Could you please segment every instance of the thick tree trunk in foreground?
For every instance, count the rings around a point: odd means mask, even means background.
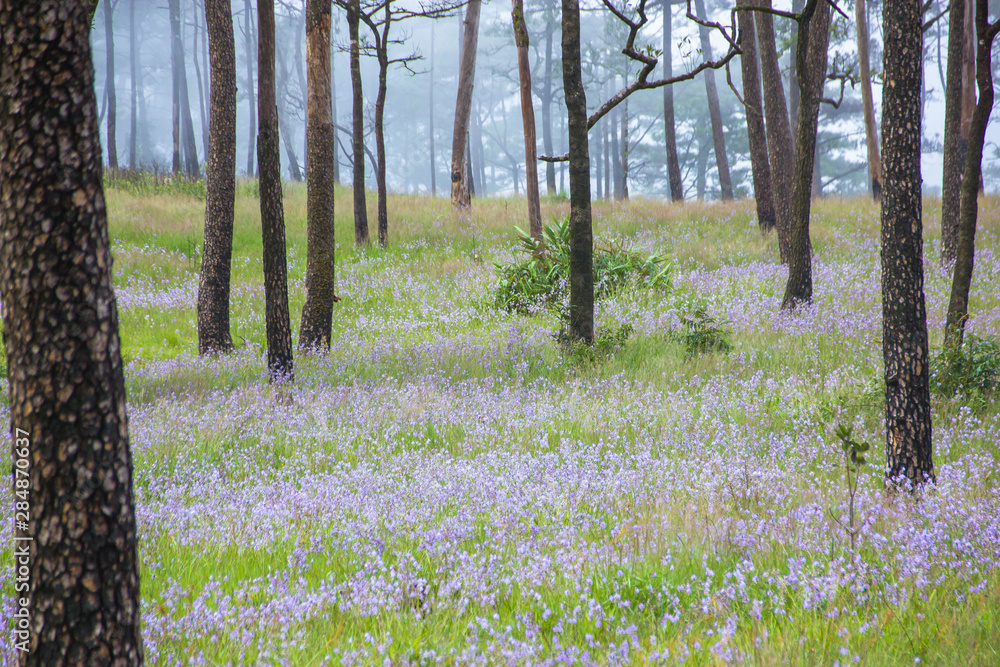
[[[709,113],[711,122],[714,148],[716,159],[720,189],[721,200],[733,200],[732,184],[724,138],[724,129],[721,117],[717,88],[713,69],[706,69],[704,74]],[[708,28],[699,25],[699,29],[702,51],[702,57],[706,60],[713,60]],[[705,9],[704,0],[694,0],[697,16],[703,19],[708,18]]]
[[[139,574],[128,420],[101,167],[102,159],[89,37],[91,9],[87,0],[40,0],[0,3],[0,230],[0,279],[12,432],[13,558],[29,585],[12,601],[13,622],[8,625],[8,649],[21,665],[141,665],[143,656],[140,628]],[[27,613],[28,623],[21,627],[19,611]]]
[[[987,19],[988,4],[986,0],[975,0],[976,18],[975,26],[977,47],[976,64],[979,99],[971,120],[968,145],[966,149],[966,163],[961,183],[961,202],[955,264],[945,332],[945,345],[956,347],[962,345],[966,320],[968,316],[968,303],[974,264],[975,236],[977,226],[979,185],[982,177],[982,158],[985,141],[985,135],[995,98],[990,57],[993,41],[1000,26],[1000,21],[990,26]]]
[[[206,167],[206,205],[204,247],[199,287],[197,316],[200,355],[231,351],[233,345],[230,330],[230,297],[231,263],[235,197],[236,139],[236,61],[234,33],[230,0],[205,0],[210,58],[210,123]]]
[[[350,68],[352,84],[352,111],[353,189],[353,202],[355,237],[355,243],[359,246],[368,245],[369,239],[365,185],[364,148],[364,104],[360,66],[360,44],[359,40],[360,8],[360,0],[353,0],[349,5],[347,16],[350,44]]]
[[[949,26],[943,150],[942,205],[941,224],[942,234],[941,265],[948,265],[955,261],[957,251],[961,193],[961,182],[965,161],[964,156],[967,137],[962,137],[963,88],[963,51],[966,40],[965,29],[966,2],[971,4],[972,0],[952,0],[949,11]]]
[[[569,222],[570,250],[569,280],[570,294],[569,334],[571,340],[591,344],[594,336],[593,234],[592,229],[589,155],[586,99],[582,78],[580,39],[580,13],[578,0],[562,0],[563,23],[562,30],[563,81],[568,117],[570,180],[570,218]]]
[[[259,112],[258,157],[261,221],[263,241],[263,267],[265,287],[265,312],[268,370],[272,381],[293,380],[293,358],[287,287],[286,250],[280,170],[279,126],[275,90],[275,47],[274,0],[258,0],[258,98]]]
[[[776,223],[774,204],[771,187],[771,175],[768,157],[763,111],[763,104],[757,53],[754,19],[750,12],[740,11],[738,15],[742,54],[741,63],[745,108],[755,197],[759,226],[762,232],[766,232],[774,228]],[[751,4],[750,0],[739,0],[739,4],[747,6]]]
[[[677,148],[675,126],[675,115],[673,93],[673,86],[663,86],[663,101],[665,136],[666,164],[671,200],[675,202],[683,201],[683,184],[680,169]],[[670,0],[662,0],[663,18],[663,38],[662,51],[664,78],[672,78],[672,23],[671,4]]]
[[[869,39],[867,23],[867,14],[865,0],[855,0],[856,26],[858,42],[858,53],[860,72],[860,77],[869,171],[872,196],[877,201],[881,200],[882,180],[882,169],[876,125],[871,80],[869,49]]]
[[[116,136],[116,111],[115,58],[113,20],[113,12],[114,8],[112,0],[105,0],[103,5],[107,52],[106,65],[108,88],[107,137],[108,167],[115,172],[118,168]]]
[[[800,97],[796,139],[794,153],[794,176],[792,186],[790,243],[789,252],[789,273],[782,305],[783,310],[794,309],[798,304],[810,303],[812,299],[811,248],[809,225],[818,113],[825,76],[830,23],[830,5],[824,0],[809,0],[798,26],[797,65]]]
[[[331,39],[331,4],[325,0],[308,0],[306,8],[308,114],[307,119],[307,238],[306,294],[301,321],[299,347],[308,350],[329,350],[330,344],[334,297],[335,245],[333,160],[335,148],[332,108],[331,65],[330,45]]]
[[[928,343],[923,285],[920,144],[921,139],[920,100],[922,61],[922,19],[919,0],[885,0],[883,18],[885,41],[885,84],[883,95],[883,126],[884,186],[882,201],[881,240],[883,322],[883,352],[885,364],[887,451],[886,478],[891,480],[902,476],[916,486],[933,477],[931,413],[929,396]]]
[[[529,38],[524,18],[523,0],[512,0],[512,20],[518,56],[518,67],[520,90],[520,97],[524,136],[526,172],[526,190],[530,235],[537,239],[541,239],[542,227],[540,208],[540,196],[538,184],[537,150],[534,111],[532,99],[531,76],[528,51],[529,47]]]
[[[759,42],[766,121],[765,128],[767,147],[772,180],[772,192],[775,209],[775,216],[781,263],[787,264],[791,239],[791,202],[793,158],[793,140],[776,47],[772,16],[763,12],[754,12]],[[770,0],[757,0],[761,6],[770,7]]]
[[[458,88],[452,146],[451,177],[451,191],[452,205],[457,208],[465,208],[471,206],[471,199],[466,171],[466,145],[468,140],[469,122],[474,81],[481,0],[470,0],[466,16],[458,83]]]

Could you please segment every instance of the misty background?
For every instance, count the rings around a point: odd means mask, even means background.
[[[107,0],[97,12],[91,36],[104,150],[108,148],[107,119],[111,87],[116,101],[116,140],[119,165],[164,173],[171,170],[172,132],[172,84],[169,11],[165,0]],[[392,26],[399,43],[390,47],[390,59],[417,53],[421,59],[390,69],[385,117],[387,185],[390,191],[428,193],[448,194],[462,16],[434,20],[415,18]],[[502,1],[483,4],[469,141],[475,195],[524,193],[523,135],[510,5]],[[613,155],[626,155],[629,195],[668,197],[664,142],[662,89],[637,92],[590,130],[593,195],[606,197],[606,172],[615,170]],[[276,0],[277,85],[284,178],[295,179],[305,174],[305,0]],[[539,155],[567,153],[566,115],[562,87],[560,3],[544,0],[526,5]],[[869,190],[860,91],[846,84],[839,106],[821,105],[817,142],[819,194],[862,194]],[[673,86],[678,150],[686,198],[719,198],[719,188],[703,76]],[[628,29],[600,4],[583,3],[582,28],[584,74],[590,112],[635,76],[637,65],[621,54]],[[923,154],[924,194],[940,194],[944,110],[943,79],[946,62],[948,25],[946,15],[925,32]],[[237,173],[250,176],[257,169],[251,116],[256,114],[256,2],[233,0],[238,82]],[[180,0],[188,98],[199,162],[203,169],[208,131],[208,51],[203,0]],[[339,182],[351,182],[351,92],[345,11],[334,4],[332,54]],[[716,75],[735,196],[753,196],[744,108],[719,70]],[[672,5],[673,75],[683,74],[703,60],[696,28],[683,5]],[[858,74],[854,23],[834,14],[828,69]],[[374,108],[378,71],[374,57],[361,57],[366,115],[367,183],[374,188]],[[876,116],[881,115],[881,1],[868,3]],[[987,132],[983,168],[985,190],[995,192],[1000,184],[1000,138],[995,117]],[[568,191],[567,163],[550,166],[539,164],[540,192],[554,194]],[[640,44],[662,49],[662,10],[659,1],[649,7],[650,22],[640,34]],[[788,95],[787,73],[792,22],[778,17],[774,21]],[[130,164],[132,65],[136,64],[136,164]],[[709,18],[729,27],[732,5],[708,1]],[[105,7],[111,10],[115,80],[107,77],[108,46]],[[713,57],[719,58],[727,50],[723,38],[713,34]],[[823,96],[837,101],[841,84],[829,81]],[[739,61],[729,63],[732,82],[741,92]],[[926,14],[934,17],[948,8],[944,0],[936,0]],[[547,185],[547,169],[554,171],[554,193]],[[791,10],[790,3],[776,2],[775,8]],[[362,42],[372,42],[362,23]],[[662,63],[651,78],[663,77]]]

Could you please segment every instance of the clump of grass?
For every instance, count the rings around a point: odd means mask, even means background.
[[[962,346],[946,346],[932,361],[930,369],[930,384],[932,392],[945,397],[950,397],[957,394],[971,395],[995,392],[1000,385],[1000,344],[994,339],[967,335]]]
[[[569,292],[568,283],[570,256],[568,218],[544,226],[541,240],[536,240],[518,228],[519,250],[528,257],[523,261],[505,265],[495,263],[499,279],[495,292],[493,304],[499,310],[529,314],[545,308],[556,308],[565,313]],[[664,256],[655,254],[646,257],[639,253],[626,250],[620,242],[605,246],[596,246],[593,261],[595,301],[612,295],[631,282],[652,289],[668,289],[671,285],[671,266]]]
[[[129,169],[123,169],[107,174],[105,180],[105,186],[110,189],[118,189],[136,196],[157,195],[161,194],[172,195],[183,195],[202,200],[206,199],[206,187],[204,179],[192,179],[180,174],[167,174]]]

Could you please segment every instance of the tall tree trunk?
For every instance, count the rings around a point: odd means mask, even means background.
[[[941,220],[942,236],[941,265],[949,265],[955,261],[957,251],[960,210],[962,172],[965,164],[964,154],[966,141],[962,134],[962,120],[964,105],[964,47],[967,41],[965,30],[966,3],[972,5],[972,0],[952,0],[949,11],[949,26],[943,150],[942,211]]]
[[[628,200],[629,196],[628,185],[629,138],[628,133],[628,125],[629,121],[628,112],[628,102],[627,100],[622,104],[621,125],[621,152],[620,156],[621,166],[621,200]]]
[[[978,199],[982,174],[982,158],[986,132],[995,97],[992,74],[991,51],[993,41],[1000,26],[1000,21],[992,25],[988,23],[988,0],[975,0],[975,27],[977,50],[975,58],[979,99],[970,123],[969,143],[966,149],[966,163],[961,183],[961,202],[955,264],[945,332],[945,346],[959,347],[963,344],[965,324],[968,316],[968,303],[974,264],[975,238],[979,206]]]
[[[190,178],[199,178],[200,172],[197,150],[190,108],[181,27],[180,0],[169,0],[169,7],[171,24],[173,73],[175,80],[175,128],[180,123],[180,140],[184,156],[184,168],[186,175]],[[179,153],[175,158],[175,172],[179,158]],[[175,136],[175,147],[178,140]]]
[[[337,124],[338,120],[337,103],[337,89],[335,73],[334,47],[331,35],[330,75],[332,114],[333,132],[332,130],[333,146],[332,150],[333,162],[333,175],[334,183],[338,185],[341,183],[340,172],[340,163],[338,143],[338,131]]]
[[[20,581],[28,586],[10,601],[12,616],[7,625],[8,655],[17,654],[20,665],[104,664],[141,665],[140,594],[132,462],[129,444],[127,407],[102,177],[102,159],[90,43],[91,9],[86,1],[41,0],[0,4],[0,196],[0,287],[9,397],[12,510],[17,510],[9,528]]]
[[[131,87],[130,112],[129,167],[134,170],[139,169],[139,163],[137,146],[138,142],[137,136],[138,130],[138,83],[139,55],[136,37],[135,14],[135,1],[129,3],[130,72]]]
[[[275,41],[274,0],[258,0],[258,105],[259,129],[257,150],[260,187],[260,205],[263,242],[263,266],[265,289],[265,312],[268,371],[272,381],[291,381],[293,377],[293,357],[288,298],[285,235],[280,170],[279,128],[275,86]]]
[[[722,121],[717,89],[713,69],[706,69],[704,75],[713,139],[720,189],[720,195],[723,200],[733,200],[732,184],[724,138],[724,127]],[[713,59],[708,27],[699,26],[702,51],[702,57],[706,60]],[[695,0],[696,14],[703,19],[707,19],[704,0]]]
[[[604,198],[608,200],[611,196],[611,179],[612,169],[610,156],[612,147],[608,137],[609,129],[608,124],[612,122],[612,117],[610,113],[601,121],[602,129],[603,160],[604,166]],[[614,134],[612,129],[611,135]]]
[[[230,330],[230,298],[231,264],[235,198],[237,86],[235,42],[230,0],[206,0],[205,8],[210,56],[210,125],[206,164],[206,204],[204,244],[197,308],[199,351],[201,355],[230,351],[233,346]]]
[[[303,68],[302,41],[305,36],[305,10],[303,6],[294,43],[295,41],[294,63],[303,104],[305,106],[306,124],[308,123],[307,83]],[[302,149],[303,159],[308,163],[308,141],[306,136],[306,132],[303,132],[303,142]],[[290,147],[291,143],[289,139],[285,139],[286,150],[290,155],[292,151]],[[279,119],[280,119],[286,105],[282,104],[281,108],[279,108]],[[285,133],[284,128],[278,128],[284,137]],[[303,169],[307,168],[307,165],[303,164]]]
[[[430,170],[430,189],[432,197],[437,195],[436,182],[436,159],[434,117],[435,115],[434,92],[434,45],[435,41],[434,24],[432,21],[431,28],[431,40],[430,63],[429,73],[430,77],[429,92],[429,148]]]
[[[860,70],[862,99],[869,170],[872,196],[877,201],[881,200],[882,180],[882,169],[877,132],[872,92],[869,51],[869,39],[867,21],[867,13],[865,0],[855,0],[856,27],[858,42],[858,54]]]
[[[179,0],[168,0],[168,7],[171,35],[171,52],[172,110],[172,172],[177,175],[183,170],[181,146],[181,130],[180,107],[181,103],[180,86],[179,63],[183,58],[180,33]]]
[[[606,195],[603,189],[603,172],[604,174],[602,154],[604,150],[606,133],[604,123],[602,122],[600,131],[596,133],[598,142],[592,158],[592,163],[595,164],[595,179],[597,187],[597,198],[604,199]]]
[[[107,135],[108,167],[113,172],[118,170],[117,146],[116,141],[116,112],[115,57],[113,21],[113,14],[115,2],[111,0],[106,0],[103,4],[107,51],[106,66],[108,89]]]
[[[810,303],[812,299],[811,248],[809,229],[812,184],[819,105],[825,78],[830,21],[830,5],[824,0],[808,0],[798,27],[797,60],[796,66],[800,96],[799,115],[794,153],[794,173],[791,208],[791,230],[788,279],[782,305],[783,310],[793,309],[799,304]]]
[[[199,60],[199,38],[201,35],[198,18],[199,14],[197,3],[194,3],[194,21],[193,52],[192,57],[195,70],[199,97],[199,113],[202,135],[203,147],[207,154],[207,150],[209,134],[208,123],[208,114],[206,108],[206,99]],[[129,3],[134,5],[134,0]]]
[[[363,246],[369,243],[365,182],[364,151],[364,104],[360,66],[360,45],[359,40],[360,4],[359,0],[351,0],[347,14],[350,44],[350,69],[351,73],[353,106],[352,105],[353,131],[352,140],[353,162],[353,202],[355,237],[356,245]]]
[[[793,142],[775,41],[772,16],[764,12],[754,12],[759,44],[766,120],[765,129],[772,183],[772,191],[780,257],[782,264],[787,264],[790,246],[792,177],[793,171]],[[761,7],[770,8],[770,0],[755,0]]]
[[[525,153],[526,173],[526,190],[530,235],[537,239],[541,239],[542,227],[540,208],[540,196],[538,184],[537,151],[534,112],[532,99],[531,76],[529,58],[529,38],[524,18],[523,0],[512,0],[512,20],[518,57],[518,70]]]
[[[472,96],[474,81],[481,0],[469,0],[462,43],[462,52],[460,65],[453,137],[451,172],[451,195],[453,207],[466,208],[471,206],[471,199],[466,171],[466,149],[468,138]]]
[[[902,477],[915,486],[933,478],[931,409],[929,396],[928,343],[923,285],[920,147],[920,98],[922,63],[922,17],[919,0],[885,0],[883,11],[886,85],[883,94],[883,123],[884,187],[882,199],[881,242],[883,320],[883,353],[885,365],[887,452],[886,480]]]
[[[253,176],[256,172],[255,152],[257,133],[257,119],[256,115],[257,107],[254,96],[255,85],[253,64],[257,53],[257,48],[254,41],[251,0],[244,0],[244,23],[246,66],[246,86],[249,110],[249,136],[247,166],[247,174]]]
[[[683,185],[678,158],[675,127],[675,115],[673,95],[673,87],[669,85],[663,87],[663,104],[665,135],[666,163],[671,200],[676,202],[683,201]],[[663,42],[662,47],[663,57],[664,78],[672,78],[672,16],[670,0],[662,0],[663,18]]]
[[[614,200],[619,201],[624,198],[622,187],[623,180],[619,136],[619,127],[618,118],[621,113],[620,109],[616,107],[613,111],[608,114],[611,124],[609,129],[611,148],[611,162],[613,177],[613,196]]]
[[[487,196],[488,192],[488,187],[486,178],[485,161],[485,154],[482,127],[482,115],[478,100],[475,106],[475,110],[473,127],[475,139],[476,151],[476,163],[478,167],[478,180],[480,187],[479,194],[483,197]],[[507,127],[506,122],[506,117],[504,117],[504,126]],[[500,110],[505,114],[503,106]]]
[[[592,228],[589,155],[586,98],[582,78],[580,39],[580,19],[579,0],[562,0],[562,48],[563,82],[567,110],[570,174],[570,216],[569,225],[570,247],[569,285],[570,289],[569,318],[569,335],[571,340],[591,345],[594,337],[593,235]]]
[[[549,17],[546,24],[545,41],[545,59],[542,104],[542,122],[543,148],[546,155],[553,155],[552,120],[552,102],[553,98],[552,81],[552,73],[553,51],[552,44],[555,27],[555,20]],[[556,195],[555,165],[551,162],[546,162],[546,183],[547,193],[550,197]]]
[[[306,8],[308,115],[307,120],[307,142],[309,153],[307,160],[307,241],[306,294],[301,321],[299,347],[308,350],[329,350],[331,341],[332,313],[335,300],[335,244],[334,193],[332,167],[334,159],[334,121],[332,113],[331,44],[331,4],[325,0],[308,0]]]
[[[757,54],[756,39],[753,15],[748,11],[738,12],[741,53],[741,65],[745,106],[754,190],[759,226],[762,232],[767,232],[775,227],[776,222],[763,113],[763,104]],[[751,6],[751,0],[738,0],[738,5]]]
[[[793,150],[794,142],[798,136],[798,127],[800,100],[800,84],[797,70],[798,56],[798,43],[799,23],[793,22],[791,26],[791,33],[789,55],[789,95],[788,106],[791,125],[791,135],[793,139]],[[792,0],[792,12],[797,13],[802,12],[804,4],[808,0]]]
[[[385,3],[385,22],[382,29],[382,41],[378,51],[379,74],[375,110],[375,133],[377,161],[376,181],[377,191],[377,224],[379,245],[383,248],[387,246],[388,223],[387,204],[386,159],[384,128],[384,116],[387,91],[387,78],[389,63],[387,50],[388,46],[387,42],[391,20],[391,3]]]
[[[288,113],[285,101],[289,96],[288,81],[288,74],[283,50],[276,49],[276,53],[278,65],[278,71],[276,85],[278,104],[278,119],[279,133],[289,161],[289,171],[291,180],[295,182],[302,182],[302,174],[292,139],[292,134],[288,125]],[[301,89],[305,95],[306,88],[303,82]],[[306,151],[308,151],[308,146],[306,141]],[[308,111],[306,120],[308,124]]]

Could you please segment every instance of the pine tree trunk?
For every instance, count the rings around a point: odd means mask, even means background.
[[[610,136],[611,152],[611,162],[613,178],[613,197],[615,201],[619,201],[623,199],[622,184],[623,180],[622,173],[621,157],[619,135],[619,124],[618,120],[621,112],[617,107],[608,114],[610,122],[609,132]]]
[[[130,109],[129,167],[134,170],[140,168],[137,149],[138,143],[138,110],[138,83],[139,55],[136,37],[135,14],[135,1],[129,3],[130,71],[131,90]]]
[[[244,0],[244,24],[246,67],[246,86],[249,110],[249,134],[247,168],[247,174],[253,176],[256,172],[255,152],[257,135],[257,106],[254,95],[255,86],[253,65],[257,54],[257,48],[254,41],[251,0]]]
[[[706,89],[719,182],[721,200],[733,200],[733,191],[724,138],[724,127],[722,121],[717,89],[713,69],[708,69],[703,72]],[[702,51],[702,57],[706,60],[713,59],[708,27],[699,26]],[[703,19],[708,18],[705,9],[704,0],[695,0],[696,14]]]
[[[683,184],[680,169],[677,148],[675,126],[675,115],[673,93],[673,87],[669,85],[663,87],[663,101],[667,174],[671,200],[675,202],[683,201]],[[670,0],[662,0],[663,18],[663,38],[662,53],[664,72],[664,78],[672,77],[672,17]]]
[[[765,129],[772,183],[772,191],[780,257],[782,264],[787,264],[791,240],[791,200],[793,165],[793,140],[775,41],[772,16],[764,12],[754,12],[759,44],[766,120]],[[763,7],[770,8],[770,0],[755,0]]]
[[[203,258],[199,286],[197,316],[198,322],[199,354],[204,355],[230,351],[233,347],[230,329],[230,297],[232,245],[235,199],[237,85],[235,43],[230,0],[205,0],[210,58],[210,125],[206,164],[206,207]]]
[[[545,43],[545,59],[542,104],[542,121],[543,147],[546,155],[553,156],[552,119],[552,103],[553,99],[552,80],[552,73],[553,51],[552,45],[555,22],[550,17],[546,24]],[[556,195],[555,165],[551,162],[546,162],[546,183],[547,193],[550,197]]]
[[[628,184],[629,139],[628,130],[629,119],[628,116],[628,103],[627,100],[622,104],[621,129],[621,153],[620,157],[621,169],[621,199],[627,201],[629,197]]]
[[[748,11],[740,11],[738,15],[740,35],[742,78],[754,190],[759,226],[762,232],[767,232],[774,228],[776,223],[773,197],[771,187],[771,175],[768,157],[763,111],[763,105],[753,15]],[[750,0],[738,0],[738,5],[751,6]]]
[[[171,63],[172,99],[172,172],[177,175],[183,170],[181,146],[180,91],[180,84],[179,63],[183,58],[180,33],[179,0],[168,0],[168,7],[171,35]]]
[[[176,106],[175,127],[180,122],[180,146],[183,150],[184,160],[184,171],[189,178],[199,178],[200,170],[189,100],[181,27],[181,21],[179,0],[169,0],[171,25],[173,72],[175,78]],[[175,166],[180,157],[178,153],[175,157]],[[175,136],[175,146],[177,141]]]
[[[199,15],[197,3],[193,3],[194,11],[194,21],[193,52],[192,56],[198,88],[199,100],[199,114],[202,133],[202,142],[207,156],[207,150],[209,134],[208,123],[208,114],[206,108],[206,99],[201,70],[199,63],[199,38],[201,35],[198,19]],[[133,0],[130,4],[135,4]]]
[[[856,27],[858,42],[858,55],[860,71],[860,78],[868,160],[872,196],[877,201],[881,200],[882,180],[882,168],[875,117],[871,80],[867,15],[865,0],[855,0]]]
[[[830,21],[830,5],[824,0],[809,0],[798,28],[797,59],[796,68],[800,94],[799,115],[794,153],[794,177],[792,185],[789,273],[782,305],[784,311],[812,301],[811,246],[809,234],[809,224],[819,105],[825,77]]]
[[[363,246],[369,243],[365,182],[364,149],[364,104],[360,66],[360,44],[359,40],[360,6],[359,0],[351,0],[347,14],[350,44],[350,65],[353,103],[352,107],[353,129],[352,143],[353,159],[353,202],[355,237],[356,245]]]
[[[582,78],[580,39],[580,19],[579,0],[562,0],[562,48],[563,82],[567,111],[570,175],[570,218],[569,223],[570,245],[569,285],[570,289],[569,337],[572,341],[592,345],[594,334],[593,234],[592,229],[589,154],[586,99]]]
[[[523,126],[526,172],[526,190],[530,235],[538,240],[542,237],[542,226],[540,208],[540,196],[538,184],[537,153],[534,111],[532,99],[531,76],[529,57],[529,38],[524,18],[523,0],[512,0],[512,20],[518,57],[518,66],[520,98]]]
[[[955,264],[945,332],[945,347],[959,347],[963,344],[965,324],[968,316],[968,303],[974,264],[975,240],[979,207],[978,198],[982,174],[982,158],[985,142],[985,136],[995,98],[992,75],[991,50],[999,22],[993,26],[988,25],[988,4],[986,0],[975,0],[976,66],[979,98],[970,123],[969,142],[966,151],[966,162],[961,184],[961,202]]]
[[[928,344],[923,284],[920,149],[920,100],[922,61],[922,17],[918,0],[884,0],[883,19],[885,40],[883,110],[884,189],[882,198],[881,239],[883,324],[883,354],[885,363],[887,452],[886,480],[902,478],[916,486],[934,477],[931,434],[932,430],[929,393]]]
[[[375,133],[377,161],[376,181],[377,191],[377,224],[379,245],[383,248],[387,246],[388,222],[387,201],[386,166],[386,156],[384,126],[385,107],[387,91],[387,77],[389,64],[387,50],[388,46],[385,41],[388,36],[388,28],[391,17],[390,11],[391,3],[385,3],[385,9],[386,15],[383,30],[383,40],[378,54],[379,68],[379,75],[375,109]]]
[[[949,11],[949,26],[943,150],[942,201],[941,225],[942,237],[941,264],[947,266],[956,260],[960,211],[962,173],[965,165],[962,133],[963,91],[963,52],[966,41],[965,30],[966,3],[971,4],[973,0],[952,0]]]
[[[106,66],[108,90],[107,137],[108,167],[113,172],[118,171],[117,145],[116,140],[116,113],[117,109],[115,75],[115,57],[113,19],[114,3],[110,0],[106,0],[103,4],[107,51]]]
[[[462,51],[459,74],[452,148],[451,175],[451,193],[452,205],[457,208],[466,208],[471,206],[470,183],[466,171],[466,150],[468,138],[472,96],[474,81],[481,0],[469,0],[462,43]]]
[[[335,248],[334,193],[332,169],[335,147],[332,108],[333,90],[331,86],[331,4],[324,0],[309,0],[306,7],[308,115],[307,120],[307,142],[309,153],[307,160],[307,240],[306,295],[301,321],[299,347],[303,349],[328,351],[331,343],[332,313],[335,300]]]
[[[278,105],[278,123],[280,136],[289,162],[289,171],[291,180],[295,182],[302,182],[302,172],[300,168],[292,139],[292,133],[288,125],[288,113],[285,101],[289,96],[288,81],[288,74],[283,49],[276,49],[276,53],[278,65],[276,86]],[[306,94],[306,85],[302,82],[301,90]],[[306,141],[304,150],[308,151],[308,146]],[[308,125],[308,112],[306,112],[306,122]]]
[[[11,436],[11,531],[10,592],[14,592],[14,565],[28,587],[9,599],[6,652],[21,665],[142,665],[143,652],[140,628],[140,590],[133,480],[117,306],[111,276],[112,261],[102,180],[102,159],[90,43],[91,7],[87,1],[38,0],[0,3],[0,174],[0,280]]]
[[[337,89],[335,73],[336,68],[333,56],[335,46],[332,41],[331,37],[330,74],[332,113],[331,121],[333,125],[332,137],[333,141],[332,156],[333,154],[333,178],[336,185],[341,185],[340,168],[340,163],[338,143],[338,132],[337,123],[338,119],[337,104]],[[333,32],[331,27],[331,36]]]
[[[800,114],[799,110],[800,104],[800,86],[797,68],[798,59],[799,25],[794,21],[791,25],[791,31],[789,55],[789,95],[788,106],[791,125],[791,134],[793,141],[793,151],[794,149],[794,142],[798,136],[798,122]],[[808,0],[792,0],[792,12],[797,13],[802,12],[804,3]]]
[[[436,159],[434,117],[435,113],[434,94],[434,49],[435,38],[434,31],[434,24],[432,21],[431,30],[431,45],[429,75],[430,75],[429,92],[429,149],[430,171],[430,189],[432,197],[437,195],[436,182]]]
[[[271,381],[291,381],[293,377],[293,357],[288,298],[285,235],[280,170],[279,128],[275,86],[275,43],[274,0],[258,0],[258,104],[259,130],[257,147],[260,188],[260,205],[263,242],[263,266],[265,289],[265,314],[268,370]]]

